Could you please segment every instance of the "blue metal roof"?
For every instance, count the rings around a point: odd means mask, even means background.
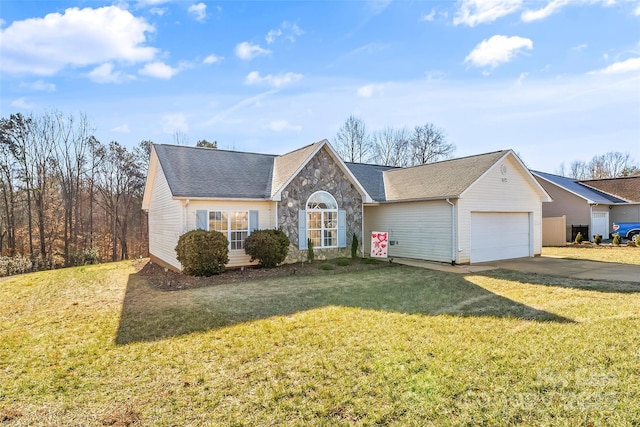
[[[578,181],[572,178],[565,177],[537,171],[531,171],[531,173],[556,185],[576,195],[585,199],[590,203],[606,204],[621,203],[625,203],[626,201],[600,191],[588,187],[582,184]]]

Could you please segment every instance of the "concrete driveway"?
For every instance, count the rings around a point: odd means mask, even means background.
[[[542,274],[579,279],[589,279],[609,281],[620,281],[637,283],[640,288],[640,266],[624,264],[548,257],[542,257],[525,258],[497,261],[467,265],[459,265],[453,266],[446,264],[416,260],[395,258],[394,262],[401,264],[462,274],[470,274],[499,268],[529,273]]]

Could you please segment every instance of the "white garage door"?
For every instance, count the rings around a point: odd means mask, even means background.
[[[529,221],[529,213],[471,213],[471,248],[470,259],[472,263],[514,258],[527,257],[531,255],[530,245],[531,235]]]

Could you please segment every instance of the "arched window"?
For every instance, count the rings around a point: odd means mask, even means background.
[[[318,191],[310,196],[306,204],[307,220],[307,237],[313,241],[314,247],[323,248],[338,247],[338,206],[336,200],[330,193],[323,191]]]

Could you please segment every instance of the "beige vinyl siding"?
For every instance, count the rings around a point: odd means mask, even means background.
[[[184,232],[184,225],[183,208],[181,202],[173,199],[167,181],[161,168],[155,169],[155,177],[151,194],[149,210],[149,250],[150,254],[180,270],[181,266],[176,257],[175,248],[179,236]]]
[[[388,246],[388,257],[403,257],[445,262],[451,262],[451,206],[445,201],[410,202],[394,203],[364,207],[364,247],[366,255],[370,253],[371,240],[370,236],[372,231],[389,232],[389,240],[398,244]]]
[[[196,211],[200,210],[215,211],[230,211],[228,212],[257,210],[259,218],[258,229],[272,229],[277,227],[276,220],[276,203],[269,201],[237,201],[215,200],[191,200],[186,210],[187,220],[187,229],[191,230],[196,228]],[[239,250],[229,250],[229,262],[226,266],[230,268],[255,264],[258,262],[250,263],[250,257],[245,252],[243,248]]]
[[[470,262],[471,235],[471,212],[497,212],[530,213],[532,217],[531,225],[532,237],[531,245],[532,249],[532,255],[539,255],[541,251],[541,245],[542,235],[541,231],[542,203],[528,176],[517,161],[509,156],[496,163],[496,164],[464,192],[458,202],[458,230],[459,234],[458,238],[459,250],[457,262],[465,264]],[[501,173],[502,165],[506,165],[506,173]],[[495,239],[505,239],[509,236],[499,236]]]

